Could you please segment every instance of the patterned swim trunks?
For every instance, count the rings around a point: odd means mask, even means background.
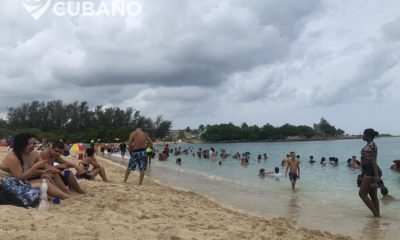
[[[130,152],[130,156],[131,155],[128,167],[131,171],[135,171],[136,169],[136,167],[137,165],[140,171],[145,171],[147,167],[147,154],[144,148],[139,150],[137,150]]]

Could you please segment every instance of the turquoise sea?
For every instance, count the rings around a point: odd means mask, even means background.
[[[397,200],[391,201],[381,201],[381,219],[374,219],[368,208],[363,204],[358,195],[356,179],[361,170],[348,168],[346,160],[355,154],[360,159],[360,150],[366,143],[358,139],[348,140],[285,142],[230,143],[216,144],[183,144],[169,145],[170,149],[176,148],[189,149],[189,154],[177,156],[171,155],[168,160],[163,162],[153,159],[152,163],[147,175],[156,181],[168,185],[182,188],[208,196],[226,205],[269,217],[283,217],[292,219],[302,226],[358,237],[365,237],[369,239],[396,239],[400,231],[400,173],[391,171],[390,167],[393,160],[400,159],[400,138],[396,137],[389,138],[377,138],[375,141],[378,147],[378,163],[382,170],[383,174],[382,178],[390,193]],[[296,185],[297,191],[292,193],[289,180],[282,177],[278,182],[269,177],[262,179],[258,177],[259,168],[264,168],[268,171],[272,171],[276,167],[280,167],[280,171],[284,174],[285,169],[281,167],[281,161],[290,150],[301,156],[301,178]],[[238,160],[231,157],[223,160],[219,157],[215,160],[205,159],[200,159],[192,154],[197,152],[198,148],[207,149],[212,147],[219,152],[221,148],[226,149],[228,153],[242,152],[251,152],[251,160],[249,166],[242,166]],[[332,156],[339,158],[339,166],[329,165],[323,166],[318,162],[323,157],[328,158]],[[257,162],[257,155],[267,153],[268,159]],[[308,161],[311,154],[317,162],[312,165]],[[177,165],[175,161],[178,156],[182,159],[182,165]],[[158,150],[162,151],[162,147],[158,146]],[[217,164],[222,160],[222,165]]]

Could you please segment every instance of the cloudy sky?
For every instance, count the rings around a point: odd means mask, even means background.
[[[142,8],[139,16],[57,16],[52,9],[55,3],[63,0],[0,0],[0,116],[6,117],[7,108],[35,100],[44,101],[60,99],[65,102],[86,101],[92,106],[97,105],[127,107],[133,107],[148,116],[162,115],[173,122],[173,128],[197,127],[201,124],[211,124],[231,122],[262,125],[268,123],[279,126],[285,123],[311,125],[324,117],[332,124],[351,134],[361,133],[364,128],[372,127],[382,133],[400,134],[400,63],[400,2],[396,0],[360,0],[347,1],[327,0],[309,0],[305,1],[279,0],[152,0],[136,1]],[[22,5],[22,1],[51,2],[48,10],[36,21]],[[98,4],[100,0],[85,0]],[[109,7],[112,0],[104,0]]]

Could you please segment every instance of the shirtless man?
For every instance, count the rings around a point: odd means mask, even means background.
[[[295,186],[297,179],[300,179],[300,162],[296,157],[296,156],[295,152],[291,152],[290,155],[290,159],[291,160],[287,161],[287,166],[285,174],[285,179],[287,176],[288,170],[289,172],[289,178],[291,182],[293,192],[295,190]]]
[[[64,144],[59,141],[55,141],[49,149],[40,152],[41,158],[47,161],[50,166],[54,167],[60,171],[60,176],[64,184],[59,187],[63,188],[66,184],[69,188],[69,189],[81,194],[86,193],[81,188],[74,175],[68,168],[75,168],[77,172],[79,170],[78,166],[64,159],[62,156],[64,149]],[[55,164],[57,161],[58,165]]]
[[[128,145],[128,149],[130,153],[130,160],[125,175],[124,183],[126,183],[131,171],[135,171],[137,165],[138,166],[140,173],[139,181],[139,185],[142,185],[143,180],[145,171],[147,167],[147,158],[146,147],[152,147],[153,143],[148,134],[143,131],[139,128],[138,128],[131,133],[129,138]]]

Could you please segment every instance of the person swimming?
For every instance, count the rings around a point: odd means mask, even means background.
[[[259,171],[259,172],[258,176],[262,178],[264,178],[266,175],[264,167],[263,169],[262,167]]]
[[[281,176],[282,178],[282,173],[279,172],[279,167],[275,167],[274,171],[271,176],[274,180],[279,181],[280,179]]]

